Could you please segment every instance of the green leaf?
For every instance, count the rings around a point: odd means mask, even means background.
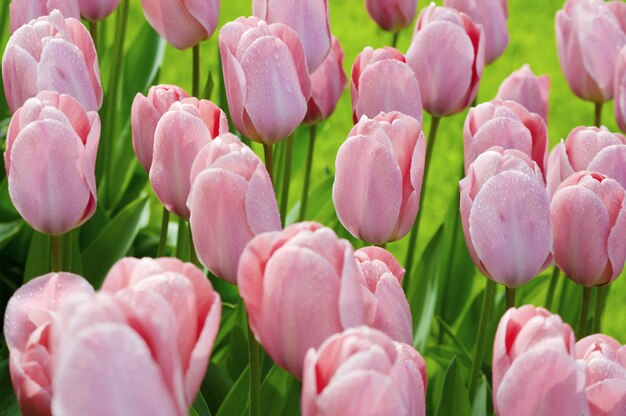
[[[0,183],[0,221],[6,222],[16,220],[21,217],[15,208],[10,198],[8,190],[8,179],[5,177]]]
[[[241,415],[247,406],[249,387],[249,367],[246,367],[233,386],[224,400],[217,413],[216,416],[226,416]]]
[[[23,220],[19,220],[6,223],[0,223],[0,249],[4,247],[10,240],[18,234],[24,224]]]
[[[248,331],[247,316],[244,303],[241,299],[236,308],[234,324],[230,333],[228,352],[228,367],[231,377],[236,378],[244,369],[249,364],[248,347]]]
[[[16,397],[13,391],[12,385],[9,372],[9,364],[8,360],[0,361],[0,392],[3,392],[0,395],[0,416],[17,416],[21,415]]]
[[[198,393],[194,402],[189,410],[189,414],[195,416],[212,416],[211,412],[201,392]]]
[[[490,399],[489,385],[484,375],[482,375],[478,384],[474,398],[472,412],[473,416],[489,416],[489,397]]]
[[[141,198],[126,207],[106,225],[90,245],[83,250],[82,255],[83,268],[84,276],[95,288],[99,288],[106,274],[113,264],[127,253],[139,231],[142,214],[146,211],[148,204],[148,198]]]
[[[298,414],[300,409],[300,398],[301,384],[289,373],[274,363],[262,384],[260,393],[261,407],[260,411],[261,415],[273,415],[277,416],[282,415],[288,416]],[[248,412],[248,407],[245,408],[244,413]]]
[[[51,240],[49,235],[44,234],[34,231],[32,237],[29,248],[24,273],[24,283],[25,283],[34,278],[48,273],[52,271],[51,252]]]
[[[472,409],[462,374],[458,366],[456,357],[454,357],[450,363],[446,371],[442,393],[437,412],[437,416],[447,416],[451,415],[458,416],[472,416]]]
[[[208,72],[208,76],[206,84],[202,94],[202,98],[206,99],[211,100],[211,99],[215,84],[213,78],[212,72],[210,69]]]

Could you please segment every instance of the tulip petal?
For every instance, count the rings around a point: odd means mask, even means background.
[[[619,416],[623,414],[624,408],[626,408],[626,381],[618,379],[608,379],[588,387],[585,391],[592,415],[613,416]]]
[[[377,286],[375,296],[379,300],[375,320],[371,326],[384,332],[390,336],[393,340],[411,345],[413,340],[411,311],[408,302],[400,284],[394,276],[389,273],[382,276]]]
[[[264,165],[259,162],[248,184],[245,200],[247,220],[251,232],[255,235],[269,231],[278,231],[281,229],[280,216],[278,211],[277,202],[271,180]]]
[[[496,117],[483,124],[474,136],[467,150],[471,154],[465,159],[468,166],[480,155],[494,146],[499,146],[505,149],[516,149],[521,151],[530,156],[532,154],[533,140],[529,130],[520,121],[505,117]]]
[[[37,94],[37,79],[38,63],[27,51],[16,45],[9,44],[6,48],[3,56],[2,65],[2,75],[7,102],[11,113],[15,113],[24,103],[28,98],[33,97]]]
[[[185,0],[141,0],[143,10],[146,18],[154,29],[169,43],[179,49],[186,49],[195,45],[201,40],[207,38],[208,34],[206,30],[196,19],[184,5]]]
[[[138,160],[145,171],[149,172],[152,163],[155,131],[161,115],[151,103],[141,93],[137,93],[134,100],[131,108],[132,130],[132,141],[134,150]]]
[[[626,187],[626,145],[620,144],[608,146],[598,152],[585,170],[600,173],[617,181],[622,187]]]

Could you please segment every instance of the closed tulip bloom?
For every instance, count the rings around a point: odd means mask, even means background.
[[[10,33],[12,34],[23,25],[27,24],[32,20],[40,17],[49,15],[53,10],[58,9],[66,18],[70,17],[80,19],[80,12],[77,0],[12,0],[9,7],[10,25]]]
[[[398,111],[414,118],[421,122],[422,118],[422,104],[420,96],[420,87],[415,74],[407,63],[404,55],[393,47],[386,47],[375,50],[367,46],[357,57],[353,65],[351,75],[351,90],[353,117],[355,124],[364,115],[370,118],[374,118],[381,112],[387,112]]]
[[[146,97],[139,93],[135,96],[131,109],[131,122],[133,147],[140,164],[147,173],[149,173],[152,162],[154,142],[156,127],[160,119],[169,109],[172,104],[189,97],[188,93],[180,87],[172,85],[151,86]]]
[[[626,29],[620,22],[624,17],[616,14],[617,8],[602,0],[567,0],[562,10],[557,11],[555,25],[557,49],[561,67],[568,83],[573,93],[584,100],[600,103],[610,100],[613,96],[613,79],[617,56],[620,48],[626,44]]]
[[[347,140],[341,145],[336,158],[336,171],[333,189],[333,201],[339,219],[351,234],[369,243],[378,244],[399,240],[408,233],[414,222],[418,211],[424,168],[426,146],[420,123],[413,118],[398,112],[382,113],[370,120],[365,115],[351,131]]]
[[[503,101],[496,99],[489,102],[483,103],[470,109],[465,121],[463,134],[464,142],[464,159],[466,172],[477,157],[484,152],[494,146],[498,146],[507,149],[516,149],[525,153],[538,165],[542,172],[545,171],[548,152],[548,143],[547,128],[544,120],[538,114],[532,113],[523,106],[513,101]]]
[[[303,120],[307,111],[307,102],[311,95],[311,84],[302,43],[297,33],[287,25],[279,23],[268,24],[264,21],[254,17],[247,18],[241,17],[233,22],[228,23],[220,29],[219,44],[227,98],[232,120],[236,128],[247,138],[267,144],[272,144],[289,136]]]
[[[500,84],[496,98],[500,100],[509,100],[517,102],[533,113],[539,114],[547,123],[548,119],[550,83],[550,77],[547,75],[535,76],[527,63],[523,67],[515,71]]]
[[[148,259],[125,258],[116,263],[108,274],[98,295],[88,299],[74,298],[64,304],[52,327],[51,336],[54,352],[53,396],[52,405],[53,413],[67,415],[160,414],[167,415],[187,415],[206,372],[212,347],[220,324],[221,303],[219,294],[214,291],[209,281],[196,266],[172,258]]]
[[[3,332],[10,355],[9,366],[12,383],[22,414],[29,415],[51,415],[52,384],[51,380],[52,372],[49,337],[50,324],[57,310],[63,301],[75,295],[93,295],[93,288],[82,277],[69,273],[51,273],[31,280],[15,292],[9,301],[4,316],[4,325]]]
[[[496,60],[504,51],[509,42],[509,36],[506,22],[508,15],[508,0],[444,0],[444,5],[448,7],[454,8],[468,15],[475,23],[483,26],[485,41],[485,63],[488,64]]]
[[[210,37],[216,29],[220,6],[220,0],[189,1],[177,0],[141,0],[142,7],[145,17],[158,34],[174,47],[182,50],[195,46],[201,41]]]
[[[228,123],[225,113],[213,103],[207,100],[201,100],[191,97],[172,104],[170,108],[161,118],[157,125],[155,132],[153,158],[149,173],[149,179],[155,193],[159,199],[168,210],[182,218],[189,219],[190,214],[187,205],[187,201],[191,187],[190,175],[193,162],[200,151],[206,144],[219,135],[228,131]]]
[[[461,111],[470,105],[476,96],[485,61],[485,37],[481,26],[473,22],[469,16],[450,7],[438,7],[433,3],[420,13],[411,44],[406,55],[407,61],[414,71],[418,80],[424,109],[433,116],[438,117],[451,115]]]
[[[13,116],[8,130],[4,160],[11,200],[22,217],[36,230],[50,235],[60,235],[82,224],[92,216],[96,208],[96,192],[95,169],[97,151],[100,138],[100,121],[95,111],[86,112],[77,100],[69,96],[49,91],[44,91],[29,100]]]
[[[618,55],[614,80],[614,112],[615,118],[619,127],[622,131],[626,132],[626,47],[623,47]]]
[[[347,78],[343,69],[344,52],[337,38],[333,35],[331,49],[320,67],[311,74],[312,94],[308,102],[308,109],[303,123],[311,124],[315,124],[328,118],[334,111],[337,104],[347,85]]]
[[[253,0],[253,15],[271,24],[280,23],[290,26],[295,31],[301,40],[309,72],[315,71],[323,62],[331,47],[331,36],[329,20],[328,0]]]
[[[548,195],[552,198],[556,190],[561,183],[575,172],[586,170],[603,174],[619,182],[622,186],[626,188],[626,138],[620,134],[610,132],[604,127],[586,127],[580,126],[573,129],[568,136],[565,142],[561,141],[551,152],[548,160],[547,183]]]
[[[382,29],[387,31],[396,32],[409,26],[415,17],[418,0],[366,0],[365,3],[368,14]]]
[[[22,106],[27,99],[35,96],[40,91],[49,90],[72,96],[88,111],[97,111],[102,105],[102,90],[97,55],[93,42],[89,33],[79,20],[72,18],[65,19],[58,10],[53,10],[50,15],[36,19],[16,30],[8,41],[2,60],[2,72],[5,92],[8,104],[12,113]]]
[[[510,288],[516,288],[526,283],[548,266],[551,261],[552,232],[550,226],[550,208],[541,170],[525,153],[514,149],[505,150],[495,147],[479,156],[470,167],[465,178],[460,181],[460,209],[466,244],[476,267],[487,277]]]
[[[278,231],[282,228],[273,186],[265,166],[254,152],[231,133],[225,133],[207,144],[200,152],[193,163],[191,173],[192,188],[187,203],[190,213],[190,223],[194,244],[200,260],[215,275],[233,284],[237,284],[237,270],[239,259],[245,246],[255,235],[269,231]]]
[[[626,233],[626,205],[624,188],[616,181],[601,174],[582,171],[571,176],[560,185],[551,202],[551,215],[554,238],[553,250],[555,263],[573,281],[586,287],[608,284],[617,278],[623,269],[626,258],[626,243],[623,238]]]
[[[330,416],[334,415],[357,416],[392,415],[401,416],[425,416],[425,398],[427,382],[426,365],[420,354],[411,346],[403,343],[395,342],[384,333],[367,327],[350,328],[330,337],[316,350],[312,348],[307,352],[304,365],[301,406],[302,416]]]
[[[354,257],[354,250],[348,241],[339,239],[331,229],[316,223],[308,222],[294,224],[279,232],[263,233],[253,238],[244,250],[239,263],[237,282],[248,313],[249,325],[256,338],[274,361],[300,379],[305,355],[309,348],[316,348],[330,336],[347,328],[365,324],[365,312],[363,303],[360,270]]]
[[[366,312],[366,324],[370,327],[375,328],[389,335],[393,340],[411,345],[413,340],[412,319],[408,301],[402,287],[402,280],[405,271],[391,253],[380,247],[373,246],[360,249],[354,253],[362,272],[364,291],[364,301]]]
[[[496,415],[537,416],[566,415],[589,415],[584,391],[585,383],[585,370],[576,360],[575,338],[572,329],[557,315],[552,315],[549,311],[529,305],[525,305],[519,308],[511,308],[503,316],[498,324],[493,347],[493,402]]]
[[[80,11],[82,15],[86,19],[90,21],[98,21],[103,20],[107,17],[118,7],[120,0],[78,0],[80,7]]]

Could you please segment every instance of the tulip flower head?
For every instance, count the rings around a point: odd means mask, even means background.
[[[78,0],[12,0],[9,6],[10,26],[10,33],[12,34],[23,25],[27,24],[32,20],[40,17],[49,15],[55,9],[59,10],[64,17],[71,18],[80,19],[80,13]]]
[[[522,105],[529,111],[540,115],[547,123],[548,119],[550,78],[548,75],[535,76],[527,63],[523,67],[515,71],[500,84],[496,98],[500,100],[509,100],[514,101]]]
[[[621,50],[618,56],[615,72],[614,81],[614,112],[615,118],[620,129],[624,132],[626,132],[626,46],[621,49]]]
[[[415,18],[418,0],[366,0],[365,3],[368,14],[384,31],[397,32],[402,29],[408,27]]]
[[[78,0],[81,15],[86,19],[93,22],[104,20],[107,17],[117,8],[120,3],[120,0]]]

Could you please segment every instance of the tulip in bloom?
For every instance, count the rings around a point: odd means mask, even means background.
[[[119,261],[109,272],[98,295],[87,299],[74,298],[64,304],[51,330],[54,360],[52,409],[54,414],[75,415],[108,415],[131,414],[187,415],[206,372],[213,343],[219,327],[221,311],[220,297],[203,273],[195,266],[172,258],[148,259],[125,258]]]
[[[148,174],[152,163],[155,131],[160,118],[167,112],[172,104],[189,97],[188,93],[180,87],[172,85],[151,86],[146,97],[139,93],[135,96],[131,109],[131,122],[133,147],[140,164]]]
[[[399,111],[416,119],[421,122],[422,118],[422,104],[420,96],[420,86],[415,74],[407,63],[404,55],[393,47],[386,47],[375,50],[367,46],[357,57],[352,67],[351,80],[351,88],[353,119],[355,123],[364,115],[370,118],[374,118],[381,112]]]
[[[418,79],[424,109],[433,116],[440,117],[454,114],[461,111],[471,104],[476,96],[485,61],[485,37],[481,26],[473,22],[469,16],[454,9],[446,7],[437,7],[433,3],[420,13],[411,44],[406,56]]]
[[[98,21],[103,20],[107,17],[118,7],[120,0],[78,0],[80,8],[80,11],[83,17],[90,21]]]
[[[582,171],[571,176],[561,184],[554,195],[550,207],[554,240],[553,252],[555,262],[564,273],[575,282],[584,286],[606,285],[616,279],[622,271],[626,258],[626,242],[624,238],[626,231],[626,191],[617,181],[597,173]]]
[[[420,123],[413,118],[398,112],[382,113],[370,120],[365,115],[354,127],[338,152],[336,162],[336,173],[333,188],[333,200],[338,217],[346,229],[356,237],[373,244],[381,244],[400,239],[408,233],[414,222],[418,211],[424,168],[426,146]]]
[[[383,30],[397,32],[409,26],[415,17],[418,0],[366,0],[365,3],[368,14]]]
[[[28,100],[13,116],[8,130],[4,161],[8,179],[9,193],[15,207],[25,220],[36,230],[50,235],[60,235],[82,224],[92,216],[96,208],[95,164],[100,135],[100,121],[95,111],[86,112],[77,100],[67,95],[49,91],[42,91],[35,97]]]
[[[622,131],[626,132],[626,46],[621,49],[617,61],[614,80],[614,112],[615,118],[619,127]]]
[[[216,29],[220,5],[220,0],[187,1],[173,0],[141,0],[142,7],[145,17],[158,34],[173,46],[181,50],[195,46],[201,41],[210,37]]]
[[[338,101],[346,87],[347,79],[343,67],[344,52],[337,38],[333,36],[331,49],[320,67],[314,72],[310,76],[312,88],[312,94],[308,102],[308,109],[303,123],[311,124],[315,124],[328,118],[334,111]]]
[[[215,275],[233,284],[237,284],[237,270],[239,259],[245,246],[255,235],[269,231],[278,231],[282,228],[273,186],[265,166],[254,152],[231,133],[225,133],[207,144],[200,152],[193,163],[191,171],[191,180],[192,186],[187,205],[191,214],[190,223],[195,247],[201,261]]]
[[[469,252],[477,268],[487,277],[510,288],[516,288],[529,281],[550,264],[551,260],[552,232],[550,226],[550,208],[541,170],[526,154],[518,150],[494,147],[480,155],[469,168],[466,177],[460,181],[460,208],[464,234]]]
[[[620,48],[626,45],[626,25],[622,23],[626,13],[622,14],[618,12],[619,6],[612,6],[603,0],[567,0],[562,10],[557,11],[555,25],[557,49],[561,67],[568,83],[573,93],[584,100],[600,103],[610,100],[613,96],[613,79],[617,56]]]
[[[315,71],[322,63],[331,48],[331,36],[329,20],[328,0],[253,0],[253,15],[271,24],[276,23],[285,24],[295,30],[302,43],[309,73]]]
[[[548,118],[550,79],[548,75],[535,76],[527,63],[521,68],[510,74],[500,85],[496,98],[500,100],[509,100],[514,101],[522,105],[531,112],[538,114],[547,122]]]
[[[149,174],[150,182],[158,198],[169,211],[185,219],[189,219],[190,212],[186,205],[191,186],[190,174],[193,162],[201,149],[210,141],[219,135],[228,131],[228,122],[225,113],[213,103],[207,100],[199,100],[193,97],[173,103],[169,110],[161,118],[157,125],[155,133],[153,159]]]
[[[9,7],[10,25],[10,33],[12,34],[23,25],[27,24],[32,20],[40,17],[49,15],[53,10],[58,9],[66,19],[70,17],[80,19],[80,13],[78,0],[12,0]]]
[[[303,120],[307,111],[307,102],[311,95],[311,84],[302,44],[296,32],[288,26],[280,23],[268,24],[264,21],[254,17],[248,18],[241,17],[233,22],[228,23],[220,30],[219,43],[226,91],[231,117],[236,129],[250,139],[268,144],[272,144],[289,136]]]
[[[589,415],[585,394],[585,371],[576,360],[575,338],[572,329],[557,315],[553,315],[548,311],[528,304],[517,309],[513,308],[509,309],[500,320],[495,337],[493,349],[493,402],[496,415],[535,416],[570,415]]]
[[[427,384],[426,365],[420,354],[409,345],[393,341],[383,333],[367,327],[350,328],[330,337],[316,350],[312,348],[307,352],[304,366],[301,406],[302,416],[330,416],[334,415],[357,416],[394,415],[399,416],[425,416],[425,397]]]
[[[354,253],[362,272],[364,291],[364,301],[366,312],[366,324],[370,327],[375,328],[389,335],[393,340],[411,345],[413,341],[412,324],[412,319],[408,301],[401,285],[405,270],[400,265],[391,253],[380,247],[373,246],[360,249]]]
[[[532,113],[521,105],[513,101],[501,101],[497,99],[479,105],[470,109],[464,125],[464,150],[465,172],[480,154],[494,146],[498,146],[507,149],[517,149],[528,155],[539,167],[544,173],[548,152],[548,141],[547,130],[545,122],[538,114]]]
[[[69,273],[51,273],[31,280],[15,292],[9,301],[5,312],[3,333],[10,353],[9,363],[11,379],[22,413],[26,415],[51,415],[52,383],[52,367],[50,349],[50,326],[58,308],[64,300],[76,295],[93,295],[93,288],[82,277]]]
[[[244,250],[239,263],[237,282],[248,313],[249,325],[256,338],[275,362],[289,371],[301,379],[304,358],[308,348],[316,348],[330,336],[347,328],[365,324],[365,320],[360,271],[354,256],[353,248],[348,241],[338,239],[332,230],[319,224],[309,222],[294,224],[279,232],[263,233],[253,238]]]

